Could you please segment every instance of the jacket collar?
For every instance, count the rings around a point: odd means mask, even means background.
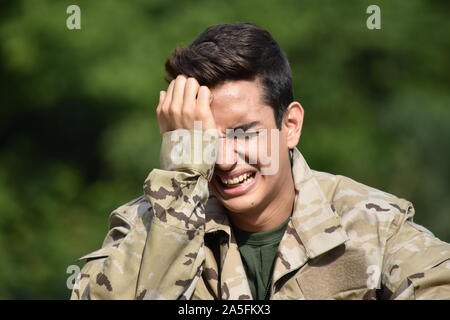
[[[293,226],[305,248],[309,258],[313,258],[324,253],[334,248],[348,240],[347,235],[342,226],[340,217],[333,210],[330,203],[325,196],[313,171],[309,167],[298,149],[294,149],[293,162],[293,173],[296,196],[292,218]]]
[[[331,205],[325,196],[313,171],[309,167],[299,150],[296,147],[293,151],[293,161],[292,170],[296,195],[292,217],[288,227],[289,233],[299,246],[303,246],[306,250],[306,253],[309,258],[313,258],[323,253],[332,249],[345,242],[348,238],[341,224],[340,217],[332,210]],[[230,236],[231,232],[229,220],[226,214],[226,210],[214,196],[210,196],[206,208],[206,233],[222,230]],[[280,246],[282,246],[286,237],[284,237]]]

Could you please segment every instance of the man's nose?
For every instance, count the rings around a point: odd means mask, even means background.
[[[219,139],[219,143],[218,154],[216,164],[217,168],[222,171],[228,171],[232,169],[235,165],[237,161],[238,157],[237,153],[234,139],[229,139],[224,137]]]

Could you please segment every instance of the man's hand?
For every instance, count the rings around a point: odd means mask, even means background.
[[[167,92],[163,91],[160,92],[160,97],[158,106],[156,110],[160,130],[160,134],[179,129],[185,129],[190,130],[194,129],[194,121],[201,121],[202,130],[215,129],[215,122],[210,108],[210,104],[212,100],[212,96],[208,87],[199,85],[198,81],[193,77],[188,78],[184,75],[180,75],[174,80],[172,80],[168,87]]]

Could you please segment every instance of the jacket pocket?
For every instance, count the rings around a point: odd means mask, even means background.
[[[309,262],[307,266],[297,275],[296,280],[302,292],[306,299],[318,300],[325,299],[333,299],[334,296],[340,296],[340,293],[349,292],[367,288],[367,265],[364,251],[345,251],[344,253],[342,248],[335,248],[332,253],[328,253]]]

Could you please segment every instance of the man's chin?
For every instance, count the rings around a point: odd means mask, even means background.
[[[233,197],[227,197],[222,194],[217,188],[217,187],[214,183],[210,183],[209,188],[212,195],[216,197],[219,202],[231,213],[241,214],[253,211],[257,206],[258,202],[255,196],[254,189],[253,191],[239,196]]]
[[[250,212],[254,210],[256,206],[256,201],[249,198],[251,197],[249,197],[243,196],[230,199],[226,199],[226,200],[220,197],[216,197],[222,205],[231,213],[240,214],[244,214]]]

